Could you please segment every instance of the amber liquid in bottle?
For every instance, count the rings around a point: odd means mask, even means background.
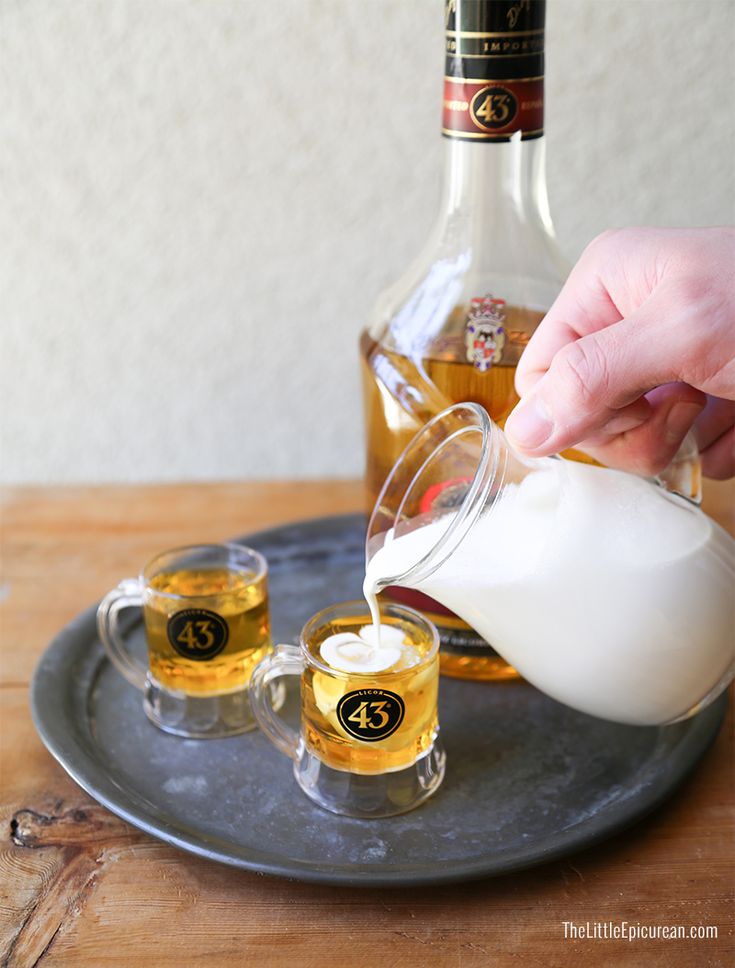
[[[364,331],[360,341],[360,356],[362,369],[367,442],[367,466],[366,477],[367,503],[372,509],[390,469],[411,439],[426,422],[442,410],[456,402],[467,401],[479,403],[486,409],[495,423],[502,427],[519,399],[514,386],[517,359],[542,317],[542,312],[507,306],[505,324],[510,333],[507,359],[483,372],[466,359],[466,353],[457,348],[463,342],[467,306],[458,306],[453,313],[459,325],[449,326],[442,340],[443,351],[438,347],[429,351],[432,355],[415,358],[387,349]]]
[[[455,402],[468,401],[480,403],[501,428],[518,400],[514,385],[517,358],[542,317],[542,313],[517,307],[505,307],[505,324],[508,332],[507,361],[483,371],[464,358],[464,335],[468,306],[456,306],[439,347],[435,348],[433,357],[414,359],[386,349],[364,332],[361,338],[360,349],[366,421],[367,453],[366,496],[369,509],[375,505],[384,481],[396,460],[412,438],[430,418]],[[487,646],[476,648],[477,637],[461,619],[420,593],[394,588],[384,593],[390,598],[419,607],[442,631],[441,669],[444,674],[483,680],[503,680],[517,677],[516,671]],[[476,643],[473,649],[466,649],[467,643]],[[396,406],[394,401],[403,401],[403,406]]]

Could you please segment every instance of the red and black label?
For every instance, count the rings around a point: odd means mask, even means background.
[[[446,39],[445,83],[443,109],[443,135],[454,138],[483,141],[507,141],[518,131],[523,141],[543,135],[545,0],[446,0],[445,15]]]

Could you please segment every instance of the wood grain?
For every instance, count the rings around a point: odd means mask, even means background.
[[[91,801],[49,756],[33,730],[26,693],[35,663],[58,629],[125,575],[134,574],[154,552],[179,543],[221,539],[288,520],[360,509],[363,491],[355,482],[280,483],[81,488],[15,488],[3,494],[3,555],[0,687],[0,804],[3,838],[0,842],[0,964],[17,968],[36,966],[241,966],[324,968],[334,965],[429,966],[653,966],[730,965],[733,957],[733,715],[696,771],[665,806],[627,832],[598,847],[534,870],[474,884],[418,890],[361,890],[305,885],[233,870],[179,852],[136,831]],[[564,921],[717,926],[716,940],[564,940]],[[732,485],[706,485],[706,508],[732,531],[735,502]]]

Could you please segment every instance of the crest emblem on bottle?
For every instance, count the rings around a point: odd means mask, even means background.
[[[467,360],[481,372],[486,372],[494,364],[500,362],[506,341],[504,300],[494,298],[490,293],[485,296],[472,299],[465,327],[465,340]]]

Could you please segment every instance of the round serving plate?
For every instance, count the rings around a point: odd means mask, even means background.
[[[221,740],[186,740],[158,731],[142,713],[142,696],[112,669],[97,638],[94,606],[58,633],[37,667],[31,687],[32,715],[43,742],[73,779],[95,799],[129,823],[185,851],[240,868],[307,881],[366,886],[398,886],[455,882],[514,871],[568,855],[621,831],[665,800],[697,763],[718,732],[726,705],[725,696],[691,720],[662,728],[622,726],[580,714],[548,698],[524,682],[493,684],[441,679],[439,717],[448,762],[444,784],[435,797],[410,814],[379,820],[341,818],[318,808],[296,786],[290,763],[258,731]],[[352,515],[306,521],[237,538],[268,557],[273,631],[277,642],[295,642],[303,622],[327,604],[360,597],[364,566],[364,517]],[[142,654],[145,647],[141,616],[131,612],[127,635]],[[294,724],[298,716],[298,683],[291,679],[285,714]]]

